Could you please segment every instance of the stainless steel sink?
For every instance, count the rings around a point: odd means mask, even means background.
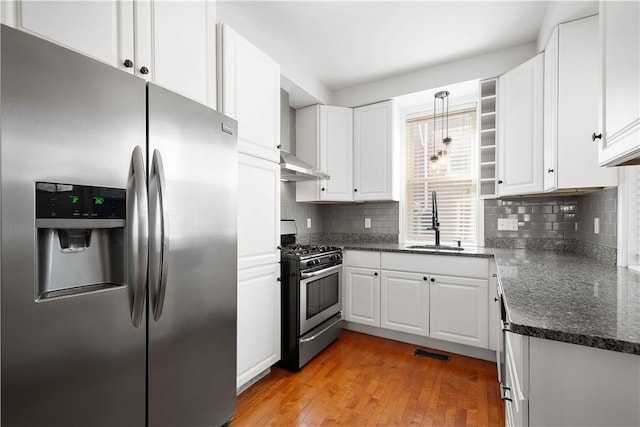
[[[445,250],[460,251],[464,250],[464,248],[456,246],[437,245],[433,244],[428,244],[426,245],[419,245],[407,246],[408,249],[417,249],[438,250]]]

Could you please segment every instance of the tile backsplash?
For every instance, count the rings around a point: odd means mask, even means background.
[[[617,188],[612,188],[601,191],[588,194],[578,198],[578,210],[576,219],[578,223],[578,232],[577,239],[581,241],[592,243],[615,248],[617,245]],[[594,234],[594,219],[599,218],[599,234]]]
[[[615,265],[617,254],[617,187],[579,196],[567,196],[528,198],[509,200],[485,200],[484,217],[485,247],[498,247],[542,249],[583,254]],[[295,199],[295,182],[282,182],[281,219],[295,219],[298,230],[298,241],[302,243],[313,241],[340,242],[344,241],[363,242],[397,242],[399,233],[399,202],[329,204],[297,203]],[[518,231],[505,231],[496,229],[499,218],[512,218],[518,221]],[[599,219],[599,233],[594,232],[594,218]],[[371,218],[371,228],[365,228],[364,218]],[[311,218],[312,228],[306,228],[307,218]]]
[[[336,204],[323,206],[323,228],[325,232],[342,233],[387,234],[398,235],[399,231],[398,219],[399,217],[399,206],[398,202],[382,202],[376,203]],[[371,228],[365,228],[365,218],[369,218],[371,223]]]
[[[297,227],[298,237],[303,238],[307,235],[315,235],[323,231],[323,226],[322,205],[310,203],[302,203],[296,202],[296,182],[281,182],[281,219],[294,219]],[[311,228],[307,228],[307,218],[311,218]]]
[[[577,224],[576,214],[578,202],[576,197],[544,197],[538,198],[511,200],[485,200],[485,239],[498,238],[509,238],[540,239],[544,238],[559,239],[569,239],[577,237],[576,222]],[[518,231],[512,231],[498,230],[497,224],[499,218],[507,218],[518,219]]]
[[[617,254],[617,188],[613,188],[578,196],[529,198],[513,200],[485,200],[485,246],[492,247],[528,248],[548,249],[583,254],[615,265]],[[518,231],[506,231],[497,229],[498,218],[513,218],[518,220]],[[594,232],[594,218],[599,219],[599,234]]]
[[[335,242],[347,241],[384,242],[397,242],[399,231],[399,202],[363,203],[335,204],[324,204],[302,203],[295,201],[296,182],[281,182],[281,219],[295,219],[298,232],[297,238],[300,243],[316,239]],[[369,218],[371,222],[371,228],[365,228],[365,218]],[[307,218],[311,218],[311,228],[307,228]]]

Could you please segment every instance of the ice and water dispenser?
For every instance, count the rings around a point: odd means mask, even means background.
[[[40,300],[73,295],[107,289],[124,285],[126,274],[125,232],[126,218],[126,190],[120,189],[68,184],[37,182],[36,186],[37,270],[36,299]]]

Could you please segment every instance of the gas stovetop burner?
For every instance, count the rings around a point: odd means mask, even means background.
[[[293,245],[290,245],[283,247],[281,252],[286,255],[301,256],[313,255],[326,253],[330,252],[341,251],[340,247],[329,246],[307,245],[302,245],[297,244]]]

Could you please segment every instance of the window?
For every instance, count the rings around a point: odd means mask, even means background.
[[[618,193],[620,224],[618,231],[618,264],[640,272],[640,166],[621,167]]]
[[[432,223],[432,192],[436,191],[438,212],[442,242],[461,241],[468,244],[476,244],[477,178],[477,135],[476,126],[477,116],[475,107],[449,113],[449,136],[453,139],[447,149],[445,166],[435,169],[431,168],[429,159],[434,153],[434,127],[435,125],[436,152],[442,150],[441,117],[436,115],[435,124],[433,115],[424,114],[408,118],[406,125],[406,184],[404,229],[405,241],[434,241],[434,232],[430,230]]]

